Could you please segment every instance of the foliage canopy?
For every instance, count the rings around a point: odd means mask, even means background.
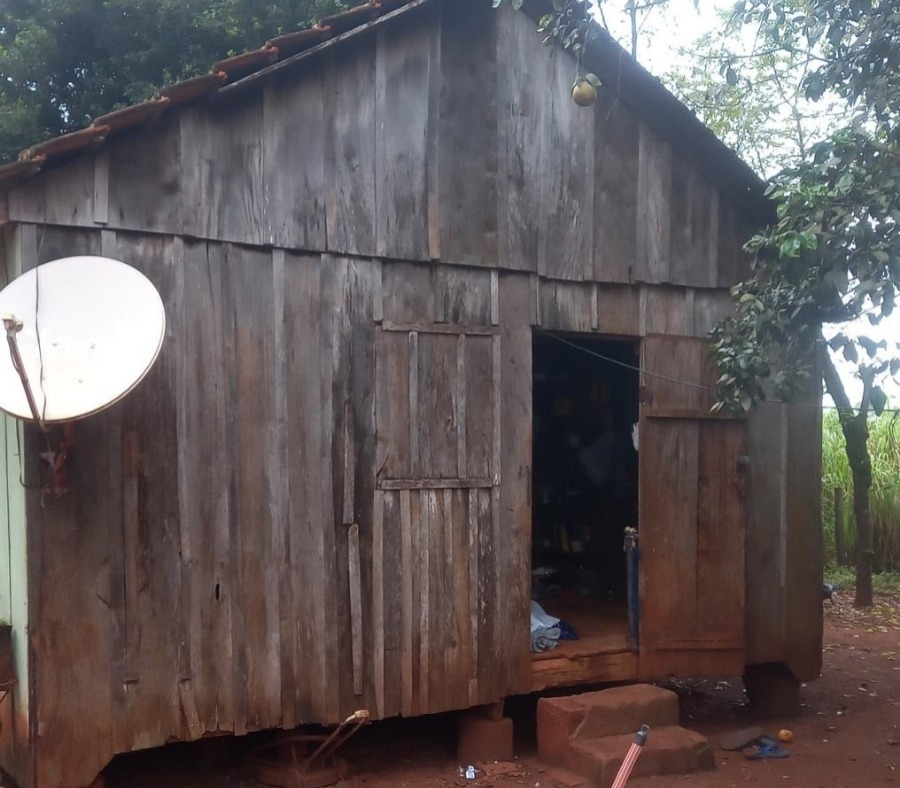
[[[209,71],[211,64],[228,55],[256,48],[272,36],[305,26],[345,4],[337,0],[199,0],[5,0],[0,6],[0,161],[11,158],[27,145],[86,126],[94,117],[150,97],[158,86]]]

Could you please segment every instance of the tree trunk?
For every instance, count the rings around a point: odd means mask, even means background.
[[[859,409],[855,413],[827,350],[824,354],[824,371],[825,387],[838,408],[842,430],[845,440],[845,448],[853,480],[853,506],[856,523],[856,590],[854,607],[870,607],[873,603],[872,575],[873,551],[873,537],[869,506],[870,490],[872,482],[871,460],[868,448],[868,426],[867,419],[874,374],[864,369],[860,370],[863,383],[863,395]]]

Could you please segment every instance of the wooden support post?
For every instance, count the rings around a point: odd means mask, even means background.
[[[836,556],[836,562],[839,566],[846,565],[847,561],[847,557],[845,541],[843,501],[843,489],[840,487],[835,487],[833,492],[834,494],[834,533]]]

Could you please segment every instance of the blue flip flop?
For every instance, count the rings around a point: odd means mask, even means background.
[[[744,756],[749,760],[765,759],[787,758],[790,754],[787,750],[780,748],[776,742],[770,740],[768,741],[763,741]]]

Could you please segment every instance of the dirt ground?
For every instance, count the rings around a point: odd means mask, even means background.
[[[754,720],[739,682],[703,682],[675,686],[682,698],[682,723],[709,736],[714,742],[720,734],[755,723],[774,733],[787,726],[795,733],[789,759],[750,762],[738,754],[717,750],[717,771],[701,775],[636,779],[629,782],[629,788],[684,785],[699,788],[790,785],[806,788],[876,788],[900,783],[900,593],[879,595],[875,608],[862,614],[852,608],[850,598],[842,595],[833,606],[827,603],[823,677],[803,688],[803,711],[799,720]],[[366,729],[347,747],[347,770],[339,788],[442,788],[446,786],[564,788],[564,776],[543,766],[534,758],[533,699],[516,699],[508,709],[516,719],[518,756],[514,762],[486,765],[474,780],[466,780],[454,758],[455,724],[450,715],[406,722],[379,723]],[[247,777],[239,765],[252,741],[245,739],[206,744],[204,750],[178,746],[143,754],[113,765],[107,778],[107,788],[258,788],[259,784]]]

